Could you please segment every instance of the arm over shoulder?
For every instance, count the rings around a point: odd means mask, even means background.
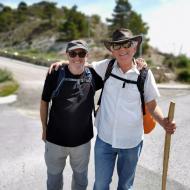
[[[90,68],[92,74],[95,84],[95,90],[98,90],[102,88],[103,86],[103,81],[101,77],[97,74],[93,68]]]
[[[99,76],[103,79],[104,79],[105,74],[108,64],[110,61],[110,59],[105,59],[100,61],[94,62],[92,62],[92,66],[93,68]]]

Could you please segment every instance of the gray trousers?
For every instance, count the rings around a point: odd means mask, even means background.
[[[47,141],[46,140],[45,151],[45,160],[47,168],[47,190],[62,190],[63,188],[63,171],[65,167],[66,161],[66,159],[69,155],[70,159],[70,164],[73,172],[72,179],[71,189],[74,190],[86,190],[88,183],[87,175],[88,171],[89,156],[90,156],[91,143],[89,142],[85,144],[75,147],[65,147],[54,144]]]

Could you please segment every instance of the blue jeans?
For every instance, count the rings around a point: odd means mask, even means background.
[[[117,157],[117,171],[119,179],[118,184],[117,190],[132,190],[135,174],[136,167],[141,151],[143,143],[143,141],[140,142],[136,147],[128,149],[124,149],[112,148],[111,144],[106,143],[103,141],[97,136],[95,146],[95,177],[94,190],[109,190],[109,184],[111,183],[116,159]]]

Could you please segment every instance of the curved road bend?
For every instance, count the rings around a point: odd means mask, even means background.
[[[0,136],[0,190],[34,190],[45,190],[46,170],[43,158],[44,148],[44,144],[41,140],[41,127],[39,117],[39,103],[44,80],[47,71],[47,67],[38,66],[18,61],[0,57],[0,68],[7,68],[13,72],[15,77],[20,82],[20,89],[18,93],[18,101],[15,103],[7,105],[4,104],[0,105],[0,127],[1,131]],[[190,126],[189,128],[190,119],[189,115],[190,95],[189,90],[183,90],[161,89],[162,98],[159,101],[161,107],[164,111],[165,115],[167,115],[170,100],[176,102],[176,107],[175,118],[178,128],[175,135],[172,136],[168,177],[167,190],[190,190],[190,174],[189,170],[190,166],[190,150],[189,146],[190,142]],[[145,137],[143,150],[137,170],[135,181],[135,190],[161,190],[161,185],[164,135],[164,131],[158,125],[151,135],[146,135]],[[93,153],[94,138],[92,144],[92,150],[89,168],[89,185],[88,190],[92,189],[94,176]],[[64,181],[65,179],[64,189],[70,189],[70,181],[72,173],[69,165],[67,164],[64,174]],[[114,175],[111,190],[115,190],[117,185],[117,176],[115,171]]]

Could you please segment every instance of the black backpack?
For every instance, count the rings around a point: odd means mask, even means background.
[[[145,109],[144,92],[144,85],[145,81],[148,71],[147,67],[140,70],[140,75],[138,77],[137,81],[130,80],[122,78],[116,75],[112,74],[113,64],[114,66],[115,59],[112,59],[108,64],[105,74],[104,81],[104,85],[105,83],[110,76],[111,76],[119,80],[123,81],[123,88],[125,88],[125,84],[128,83],[136,84],[138,88],[141,98],[141,102],[143,114],[144,115],[146,114]],[[97,104],[98,104],[100,107],[102,94],[104,87],[103,85],[102,90]]]
[[[59,72],[58,75],[57,86],[54,91],[53,91],[51,96],[51,100],[59,95],[60,91],[62,88],[64,81],[72,81],[76,82],[76,88],[78,88],[80,92],[80,95],[83,96],[83,93],[81,87],[81,83],[91,83],[93,91],[95,91],[95,86],[91,71],[90,70],[88,67],[85,67],[84,74],[84,78],[79,79],[71,78],[66,78],[65,75],[65,66],[67,65],[63,65],[63,67],[62,65],[58,71]]]

